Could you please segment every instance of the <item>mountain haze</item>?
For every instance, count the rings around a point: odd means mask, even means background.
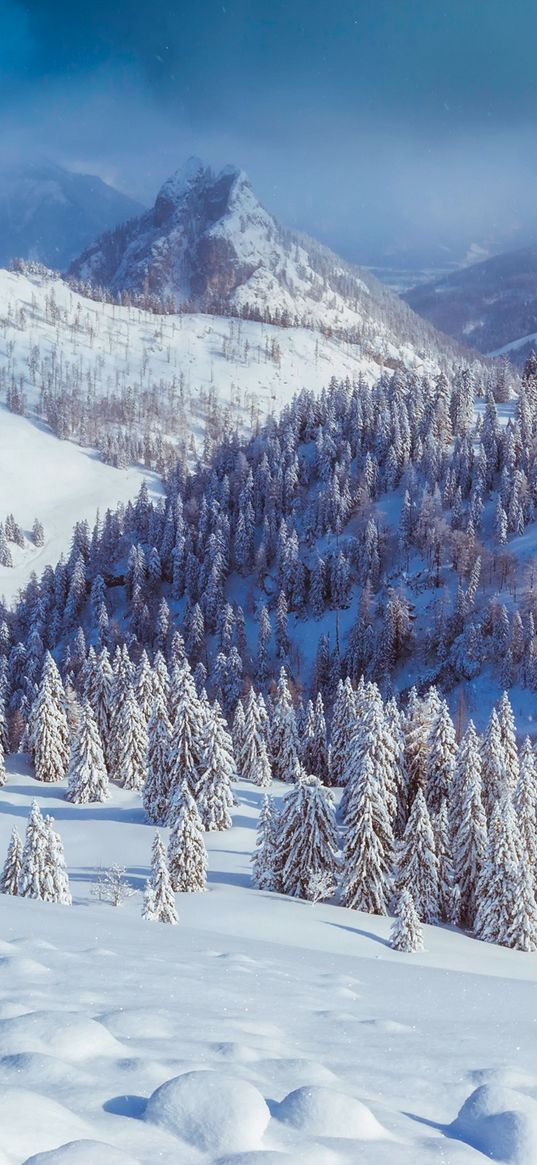
[[[98,234],[139,213],[142,208],[139,203],[108,185],[94,175],[74,173],[54,164],[45,163],[29,165],[0,175],[0,266],[7,266],[12,259],[21,258],[37,261],[55,269],[64,270],[75,256]]]

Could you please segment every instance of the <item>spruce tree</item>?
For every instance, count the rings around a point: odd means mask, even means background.
[[[429,812],[433,815],[439,812],[443,801],[449,797],[449,791],[455,767],[456,745],[455,733],[447,703],[443,699],[438,714],[433,723],[429,738],[429,747],[427,761],[425,794]]]
[[[266,789],[270,787],[272,783],[272,770],[266,745],[264,740],[261,740],[259,754],[252,776],[252,780],[258,787]]]
[[[243,779],[257,782],[256,778],[257,768],[263,743],[263,738],[258,705],[254,689],[250,688],[246,701],[244,724],[243,741],[240,755],[237,759],[239,770]]]
[[[414,903],[410,889],[404,888],[397,897],[396,913],[390,936],[390,945],[392,949],[406,953],[413,953],[423,950],[423,933],[420,921]]]
[[[487,840],[487,828],[481,793],[481,761],[477,735],[471,720],[458,750],[455,781],[456,791],[455,811],[450,811],[454,840],[454,873],[460,896],[460,925],[470,928],[474,925],[477,906],[477,887],[485,855]]]
[[[203,827],[206,831],[219,831],[231,828],[232,822],[230,812],[233,802],[233,796],[231,788],[231,781],[236,774],[233,760],[226,746],[226,737],[229,742],[229,735],[223,732],[218,714],[212,714],[207,720],[204,729],[201,769],[196,792],[196,799]]]
[[[194,800],[190,792],[188,784],[185,780],[170,806],[169,814],[170,834],[168,848],[168,862],[171,884],[175,892],[200,892],[206,889],[208,861],[201,820]]]
[[[391,893],[390,876],[393,846],[392,830],[382,786],[377,780],[371,759],[366,757],[362,766],[360,779],[355,783],[349,799],[345,820],[345,831],[343,861],[342,900],[343,905],[375,914],[386,914]]]
[[[271,734],[270,745],[272,768],[275,779],[290,782],[296,779],[299,771],[298,750],[298,738],[295,714],[285,670],[282,666],[279,677],[271,724]]]
[[[47,830],[37,802],[33,800],[26,828],[21,863],[19,886],[19,894],[23,897],[44,899],[47,868],[48,850]]]
[[[525,850],[529,869],[533,872],[534,882],[537,877],[537,768],[535,755],[530,738],[526,737],[520,753],[520,771],[515,796],[515,806],[520,834]]]
[[[85,700],[82,708],[79,728],[72,745],[68,774],[68,786],[65,799],[77,804],[105,801],[110,795],[107,770],[105,764],[102,746],[89,701]]]
[[[518,868],[523,859],[523,848],[512,800],[506,790],[492,810],[489,826],[487,844],[476,891],[477,908],[474,926],[476,936],[485,941],[509,946],[516,912],[516,899],[520,891],[517,879]]]
[[[322,876],[326,881],[326,897],[333,893],[338,865],[338,842],[332,795],[324,789],[317,777],[304,775],[299,777],[285,797],[278,829],[276,867],[279,871],[279,882],[284,893],[295,897],[310,898],[312,879]]]
[[[54,819],[50,816],[45,816],[44,823],[46,846],[45,874],[42,898],[46,901],[67,905],[71,905],[72,901],[61,836],[54,829]]]
[[[152,848],[151,875],[146,884],[146,891],[144,897],[144,905],[143,916],[146,920],[157,921],[169,924],[175,925],[179,922],[166,856],[166,851],[160,835],[156,831]]]
[[[519,776],[519,760],[516,739],[516,730],[514,717],[508,694],[504,692],[498,704],[498,716],[505,760],[505,769],[508,791],[514,796]]]
[[[69,731],[66,713],[64,689],[55,662],[47,651],[41,682],[31,715],[30,732],[30,742],[34,762],[36,779],[45,782],[59,782],[65,777],[69,760]]]
[[[347,760],[347,751],[354,731],[356,716],[356,705],[355,694],[350,679],[348,678],[344,681],[339,679],[333,711],[331,731],[331,762],[330,781],[332,785],[339,786],[344,785],[344,776]]]
[[[241,766],[242,756],[242,752],[245,742],[245,717],[244,708],[240,698],[237,702],[232,724],[232,736],[234,751],[237,763],[238,774],[242,778],[242,770]]]
[[[537,907],[535,899],[533,875],[527,861],[523,860],[511,870],[512,885],[513,915],[508,934],[508,945],[512,948],[527,952],[537,951]]]
[[[275,857],[277,844],[276,829],[278,819],[273,810],[271,798],[265,794],[258,821],[256,842],[256,846],[251,858],[252,868],[252,881],[254,886],[262,890],[277,890],[277,880],[275,866]]]
[[[174,675],[172,706],[176,705],[175,717],[172,723],[172,730],[170,746],[170,799],[180,789],[183,781],[187,781],[190,791],[195,794],[201,769],[203,750],[203,708],[197,694],[189,667],[185,662]]]
[[[166,708],[160,694],[155,701],[152,714],[148,726],[147,765],[147,775],[143,790],[143,805],[149,820],[155,824],[162,825],[166,823],[169,805],[170,738],[171,728]]]
[[[15,827],[12,831],[5,862],[3,868],[0,883],[0,892],[16,896],[19,892],[19,884],[21,872],[22,856],[22,844],[21,839]]]
[[[115,750],[117,761],[117,768],[114,775],[119,784],[124,788],[139,791],[143,790],[147,769],[147,732],[144,717],[138,706],[132,688],[129,688],[123,705],[122,713],[117,725],[119,737],[115,744]]]
[[[439,812],[432,818],[433,833],[438,866],[438,890],[439,916],[441,921],[454,924],[458,923],[460,912],[460,895],[455,880],[447,800],[443,799]]]
[[[405,888],[411,892],[418,916],[425,923],[436,923],[440,913],[439,896],[438,861],[436,856],[433,831],[423,792],[418,788],[402,840],[399,844],[395,874],[395,888],[398,894]]]

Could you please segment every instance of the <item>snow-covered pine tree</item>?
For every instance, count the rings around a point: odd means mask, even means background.
[[[242,749],[237,761],[237,767],[243,778],[247,780],[256,781],[257,768],[261,753],[263,738],[258,705],[254,690],[251,686],[246,701]]]
[[[103,749],[104,759],[109,770],[109,751],[111,696],[113,677],[113,673],[107,648],[103,647],[92,666],[86,674],[84,689],[84,696],[90,703]]]
[[[510,793],[514,795],[518,781],[520,765],[516,740],[516,727],[512,707],[507,692],[504,692],[497,706],[501,737],[504,751],[507,786]]]
[[[117,730],[120,735],[115,744],[115,754],[117,758],[117,769],[114,775],[119,784],[126,789],[142,790],[146,777],[147,767],[147,731],[144,718],[138,706],[132,688],[129,688],[123,704],[122,713],[117,725]]]
[[[437,709],[438,702],[432,688],[427,698],[421,700],[414,688],[410,692],[403,724],[405,759],[405,765],[408,776],[408,805],[412,805],[418,788],[425,789],[429,751],[430,731],[433,714],[432,707]]]
[[[46,816],[44,820],[44,826],[46,841],[45,873],[42,898],[46,901],[65,905],[71,905],[72,901],[62,841],[60,835],[54,829],[54,819],[50,816]]]
[[[275,857],[277,840],[276,835],[276,828],[278,817],[274,813],[272,799],[265,794],[258,821],[256,843],[251,859],[252,867],[252,884],[260,890],[277,890],[277,879],[275,865]]]
[[[107,763],[109,775],[115,779],[119,779],[121,753],[122,749],[122,735],[126,718],[125,705],[132,696],[132,686],[134,678],[134,669],[125,644],[122,648],[118,646],[114,655],[113,664],[113,673],[109,701],[109,722],[108,745],[106,751]]]
[[[350,679],[348,678],[344,681],[339,679],[333,711],[331,731],[331,761],[330,784],[340,786],[344,784],[344,776],[347,760],[347,752],[354,730],[356,718],[356,703],[355,694]]]
[[[537,908],[534,889],[534,878],[528,862],[524,859],[511,871],[512,887],[513,915],[508,934],[508,945],[515,949],[527,952],[533,952],[537,950]]]
[[[338,842],[334,808],[332,796],[315,776],[301,775],[285,797],[278,828],[276,867],[279,872],[278,881],[282,891],[291,896],[306,898],[310,897],[310,884],[313,876],[324,875],[330,893],[335,886],[338,863]]]
[[[201,821],[195,801],[190,792],[186,779],[171,803],[168,820],[171,828],[168,849],[168,864],[172,889],[177,892],[198,892],[206,890],[208,860]]]
[[[390,731],[379,689],[376,684],[369,683],[361,687],[357,695],[358,716],[355,721],[352,737],[347,749],[347,761],[343,776],[345,787],[341,802],[341,811],[345,815],[354,789],[360,782],[366,757],[371,760],[375,777],[381,789],[381,795],[388,812],[390,823],[395,821],[398,808],[398,789],[399,775],[397,770],[398,758],[396,745]]]
[[[176,709],[170,744],[170,800],[181,787],[183,780],[187,781],[190,791],[195,795],[199,778],[204,746],[203,741],[204,716],[202,706],[196,691],[189,665],[185,662],[174,672],[172,696],[172,704]]]
[[[45,824],[36,799],[32,804],[26,828],[21,863],[19,886],[19,896],[26,897],[44,899],[48,858],[48,838]]]
[[[438,713],[432,725],[429,737],[429,746],[427,760],[425,794],[430,815],[438,814],[443,801],[448,799],[455,766],[455,759],[457,748],[454,728],[446,700],[442,700]]]
[[[141,712],[147,727],[153,709],[154,701],[154,685],[152,669],[145,649],[142,654],[137,668],[133,687],[136,701]]]
[[[81,717],[78,731],[73,741],[68,772],[68,786],[65,799],[77,804],[105,801],[110,795],[108,778],[103,751],[97,727],[89,701],[85,700],[81,710]]]
[[[199,778],[196,791],[196,799],[203,829],[209,831],[220,831],[230,828],[232,824],[230,810],[233,804],[233,796],[230,781],[237,776],[233,757],[230,751],[231,740],[223,725],[218,704],[215,702],[214,710],[208,718],[204,727],[203,742],[204,746]]]
[[[432,822],[435,848],[438,864],[438,886],[439,916],[441,921],[448,923],[457,924],[460,912],[459,891],[455,881],[447,799],[444,799],[438,813],[433,817]]]
[[[237,701],[232,724],[232,736],[234,751],[237,763],[238,774],[242,777],[241,761],[243,748],[245,741],[245,715],[242,700]]]
[[[17,830],[13,828],[11,835],[6,858],[2,871],[0,882],[0,892],[12,895],[18,895],[22,860],[22,842]]]
[[[169,783],[171,726],[168,717],[166,707],[161,696],[158,696],[154,704],[148,727],[147,764],[147,775],[143,790],[143,805],[149,820],[155,824],[162,825],[166,823],[169,805]]]
[[[263,738],[260,743],[259,755],[256,763],[252,777],[252,782],[262,788],[269,788],[272,783],[272,770],[266,744]]]
[[[458,749],[453,787],[455,794],[454,804],[450,805],[450,818],[452,825],[455,881],[459,889],[459,919],[462,926],[471,928],[474,923],[477,906],[477,887],[485,855],[487,840],[487,823],[481,795],[481,760],[478,738],[472,721],[470,721]]]
[[[65,777],[69,760],[69,731],[66,713],[64,690],[58,670],[52,656],[46,652],[42,678],[31,715],[29,741],[32,751],[36,779],[45,782],[59,782]]]
[[[390,934],[390,945],[392,949],[406,953],[413,953],[423,950],[423,930],[414,903],[410,889],[404,888],[398,895],[394,922]]]
[[[155,835],[152,847],[151,874],[145,885],[143,919],[176,925],[179,921],[166,856],[166,851],[158,830]]]
[[[296,780],[299,771],[298,748],[298,738],[295,714],[285,670],[282,666],[279,677],[271,724],[270,741],[270,747],[272,767],[274,778],[289,782]]]
[[[537,768],[535,755],[530,738],[526,736],[520,752],[520,772],[514,801],[521,839],[524,845],[528,861],[528,867],[533,873],[534,883],[537,878]]]
[[[483,802],[488,818],[508,787],[507,768],[507,761],[497,709],[493,709],[482,742],[482,794]]]
[[[405,888],[411,892],[419,918],[425,923],[436,923],[439,916],[439,893],[438,862],[436,854],[432,827],[423,792],[418,788],[411,810],[402,840],[399,844],[395,872],[395,888],[397,895]]]
[[[515,884],[519,865],[527,862],[519,832],[512,798],[507,790],[494,805],[490,818],[486,850],[476,890],[477,908],[474,925],[474,932],[478,938],[488,942],[509,946],[516,910],[516,899],[521,887]]]
[[[377,780],[371,758],[366,756],[361,767],[360,778],[353,785],[347,807],[345,822],[342,886],[342,905],[376,914],[386,914],[391,892],[390,874],[393,851],[393,836],[382,783]]]

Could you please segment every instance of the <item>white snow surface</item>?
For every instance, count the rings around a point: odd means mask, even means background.
[[[32,797],[55,818],[64,842],[74,900],[72,908],[0,896],[0,1165],[285,1165],[463,1165],[492,1159],[516,1165],[537,1165],[535,1042],[537,957],[482,944],[449,928],[425,927],[425,951],[412,956],[393,952],[387,944],[391,921],[327,904],[318,905],[253,890],[248,875],[262,792],[239,781],[231,831],[206,835],[211,863],[207,893],[176,896],[181,923],[176,927],[142,921],[140,894],[116,910],[93,894],[99,867],[122,862],[134,887],[141,889],[148,870],[153,833],[135,793],[114,788],[111,800],[104,805],[74,806],[64,800],[65,787],[36,784],[22,756],[8,760],[8,783],[0,792],[0,848],[5,852],[13,823],[22,831]]]

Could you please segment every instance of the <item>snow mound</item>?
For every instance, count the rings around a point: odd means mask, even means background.
[[[137,1038],[142,1039],[169,1038],[171,1029],[171,1017],[164,1012],[157,1009],[143,1008],[128,1008],[124,1010],[107,1013],[99,1017],[99,1022],[115,1037],[127,1039]]]
[[[537,1165],[537,1103],[527,1096],[505,1087],[485,1084],[476,1089],[465,1102],[451,1128],[451,1133],[493,1160],[504,1162],[510,1165]]]
[[[106,1143],[93,1140],[77,1140],[65,1144],[55,1149],[29,1157],[23,1165],[140,1165],[133,1157]]]
[[[0,1057],[0,1083],[14,1083],[16,1079],[24,1081],[25,1087],[34,1088],[39,1092],[50,1093],[59,1088],[87,1085],[93,1078],[90,1074],[58,1058],[41,1053],[21,1053]]]
[[[25,1052],[40,1052],[51,1054],[75,1062],[89,1057],[105,1055],[117,1055],[122,1046],[95,1020],[72,1013],[47,1012],[32,1012],[0,1023],[0,1055],[6,1055]]]
[[[290,1155],[284,1152],[270,1150],[266,1151],[263,1150],[257,1151],[228,1155],[222,1158],[218,1158],[216,1165],[289,1165],[289,1162],[296,1161],[296,1157],[291,1158]]]
[[[65,1107],[50,1098],[44,1097],[33,1091],[20,1088],[6,1088],[0,1092],[0,1125],[2,1149],[18,1161],[25,1161],[28,1155],[53,1149],[67,1140],[83,1137],[88,1133],[87,1127],[81,1119]]]
[[[181,1138],[205,1152],[233,1153],[258,1148],[270,1118],[270,1112],[262,1095],[253,1085],[243,1080],[226,1078],[216,1071],[191,1071],[167,1081],[152,1094],[146,1106],[145,1119]]]
[[[278,1106],[275,1114],[280,1121],[311,1136],[341,1137],[368,1140],[390,1139],[390,1135],[380,1124],[367,1106],[353,1096],[319,1085],[298,1088],[287,1095]]]

